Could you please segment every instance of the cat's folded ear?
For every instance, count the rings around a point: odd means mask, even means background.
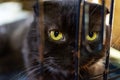
[[[62,4],[64,3],[72,4],[72,3],[74,4],[73,2],[71,3],[69,0],[67,2],[65,2],[66,0],[65,1],[64,0],[62,1],[62,0],[53,0],[52,2],[51,0],[44,0],[44,10],[45,10],[45,12],[52,12],[53,13],[54,11],[58,11],[58,9],[60,9],[61,7],[64,8],[62,7],[63,6]],[[102,5],[99,4],[95,4],[95,3],[89,3],[89,2],[86,2],[86,5],[89,5],[89,10],[90,10],[90,13],[89,13],[91,16],[92,14],[96,14],[96,13],[99,15],[102,13],[102,9],[103,9]],[[105,10],[104,10],[105,14],[108,14],[109,12],[108,8],[105,7]],[[75,4],[77,1],[75,1]],[[63,3],[61,4],[61,3]],[[69,3],[70,2],[70,3]],[[65,4],[64,4],[65,5]],[[69,6],[69,5],[68,5]]]
[[[105,7],[104,10],[103,10],[103,6],[99,4],[91,3],[86,2],[86,5],[89,5],[89,11],[90,13],[88,14],[92,15],[97,14],[97,15],[101,15],[103,12],[104,11],[105,14],[108,14],[109,12],[108,8]]]

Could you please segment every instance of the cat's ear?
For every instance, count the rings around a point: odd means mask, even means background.
[[[91,7],[89,7],[89,11],[90,13],[88,14],[93,15],[96,14],[94,15],[99,15],[100,16],[102,12],[103,8],[102,5],[93,3],[85,3]],[[104,10],[105,14],[106,14],[110,13],[109,12],[108,8],[105,7],[105,12]]]
[[[108,8],[106,6],[105,11],[106,9],[106,14],[109,14],[110,12]]]

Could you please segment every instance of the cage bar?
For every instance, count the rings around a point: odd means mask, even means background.
[[[108,39],[109,37],[108,41],[109,40],[108,44],[109,42],[108,47],[108,49],[106,53],[106,59],[105,62],[106,60],[105,65],[105,69],[103,77],[104,80],[108,80],[108,74],[109,68],[109,64],[110,50],[110,41],[111,37],[112,25],[113,12],[114,4],[114,0],[111,0],[110,16],[109,25],[109,26],[108,30],[109,28],[110,31]]]
[[[83,15],[84,14],[80,12],[83,12],[83,1],[82,0],[78,0],[78,6],[75,8],[77,8],[77,12],[76,25],[76,35],[74,36],[76,36],[75,40],[76,38],[75,43],[75,48],[77,52],[77,56],[78,55],[75,59],[75,79],[73,80],[79,80],[79,73],[80,75],[79,70],[79,61],[80,55],[80,51],[79,47],[80,49],[81,40],[81,36],[82,32],[81,34],[82,24],[82,18],[79,17]],[[75,6],[76,6],[76,5],[75,4]]]

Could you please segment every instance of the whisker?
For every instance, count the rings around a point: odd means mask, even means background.
[[[28,68],[23,71],[20,72],[11,79],[12,80],[16,80],[19,76],[21,78],[25,78],[27,74],[27,71],[28,73],[31,69],[32,70],[38,66],[37,64],[37,66],[33,66]]]
[[[113,77],[112,77],[107,80],[113,80],[120,79],[120,75],[118,75]]]
[[[107,72],[109,75],[116,72],[120,70],[120,68],[116,68],[118,69],[114,69]],[[96,75],[89,79],[92,80],[98,78],[104,75],[103,74],[103,73]],[[109,78],[108,80],[117,80],[115,79],[120,78],[120,75],[117,75],[117,76]]]
[[[26,73],[28,74],[26,76],[31,80],[35,80],[30,78],[34,78],[35,77],[37,72],[36,71],[40,72],[38,71],[40,68],[41,67],[37,67],[32,70]]]
[[[42,67],[36,67],[36,68],[29,72],[27,76],[28,78],[29,76],[29,80],[35,80],[33,78],[37,76],[38,74],[40,77],[41,73],[41,70],[40,72],[41,68]],[[43,71],[49,70],[47,67],[43,66]],[[50,71],[47,72],[52,73]],[[34,73],[35,71],[35,74],[32,74],[32,73]],[[31,74],[33,75],[32,76],[31,78]],[[48,67],[49,67],[49,66],[48,65]]]
[[[89,79],[92,80],[93,80],[103,76],[103,73],[96,75]]]
[[[113,69],[108,72],[109,74],[114,73],[118,71],[120,71],[120,68],[117,68]]]
[[[24,80],[25,77],[26,79],[26,75],[25,71],[23,71],[19,73],[9,80],[16,80],[21,79],[19,80],[23,79]]]

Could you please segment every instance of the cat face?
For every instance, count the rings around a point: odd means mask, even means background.
[[[46,39],[45,44],[45,57],[52,57],[57,59],[62,62],[59,63],[65,67],[69,68],[68,67],[68,65],[70,65],[72,63],[75,52],[75,40],[76,22],[76,16],[77,18],[76,12],[77,12],[75,8],[74,4],[66,3],[54,3],[50,2],[52,3],[45,3],[45,41]],[[81,50],[80,61],[81,65],[85,65],[88,64],[87,61],[91,61],[92,57],[95,58],[97,58],[97,60],[103,56],[103,55],[100,51],[102,50],[103,46],[101,40],[100,41],[101,35],[101,6],[89,4],[90,8],[89,6],[89,25],[88,34],[85,36],[86,42],[84,41],[82,41],[81,46]],[[95,9],[96,8],[98,9]],[[80,17],[81,19],[81,16]]]
[[[75,43],[76,41],[76,26],[77,8],[76,10],[77,2],[75,1],[70,1],[64,0],[66,1],[46,1],[44,4],[44,17],[45,35],[45,46],[43,56],[44,56],[43,67],[42,69],[44,78],[46,80],[72,80],[74,79],[75,67],[75,58],[79,58],[78,57],[76,53]],[[79,46],[80,52],[79,66],[81,69],[85,67],[89,67],[95,63],[104,56],[105,52],[104,48],[106,47],[102,44],[101,36],[102,38],[101,31],[101,6],[96,4],[87,3],[85,4],[89,5],[89,17],[88,33],[85,35],[80,35],[81,39],[81,46]],[[37,65],[40,65],[39,61]],[[83,34],[84,34],[83,30],[82,33]],[[41,73],[37,76],[39,77],[39,76]],[[82,18],[82,16],[79,17]],[[34,55],[33,53],[32,55]],[[41,69],[40,67],[39,69]]]

